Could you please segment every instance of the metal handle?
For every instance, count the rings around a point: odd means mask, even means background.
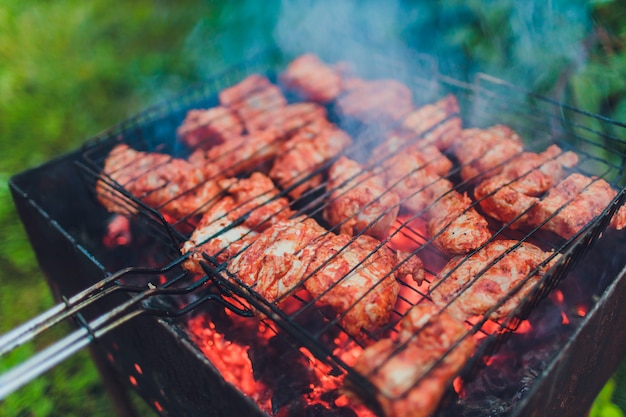
[[[0,337],[0,356],[8,353],[67,318],[77,315],[88,306],[114,292],[125,291],[135,295],[91,321],[79,320],[81,327],[19,364],[0,375],[0,400],[40,375],[63,361],[105,334],[139,315],[150,315],[162,317],[175,317],[185,314],[204,302],[215,301],[236,313],[245,316],[251,316],[252,312],[244,305],[238,305],[225,299],[222,293],[213,291],[213,277],[209,274],[189,285],[174,289],[172,285],[187,274],[182,274],[158,287],[152,286],[142,287],[123,285],[118,282],[121,277],[130,274],[161,274],[169,271],[180,264],[187,257],[181,257],[163,268],[129,268],[121,270],[105,278],[87,289],[57,305]],[[165,295],[181,295],[196,291],[201,288],[207,291],[203,294],[199,294],[198,298],[176,309],[158,308],[146,306],[146,300]]]

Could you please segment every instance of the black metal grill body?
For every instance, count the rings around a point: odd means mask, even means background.
[[[146,221],[133,222],[133,245],[108,250],[101,245],[110,215],[94,199],[92,193],[77,174],[77,162],[88,170],[91,156],[111,148],[121,135],[123,141],[139,143],[147,150],[176,153],[175,130],[182,120],[187,109],[215,104],[214,85],[166,105],[154,108],[100,136],[86,147],[86,152],[75,152],[12,178],[11,187],[17,207],[41,265],[57,298],[69,297],[121,267],[165,265],[176,248],[176,230],[170,229],[158,215],[147,209],[142,214]],[[127,380],[132,376],[137,383],[136,388],[150,404],[164,415],[247,415],[262,414],[255,404],[224,381],[175,320],[140,317],[125,324],[97,342],[104,350],[122,377]],[[600,387],[625,353],[621,347],[625,336],[619,325],[624,318],[617,305],[624,295],[623,259],[615,265],[600,264],[608,290],[596,289],[601,297],[568,342],[565,349],[551,361],[544,374],[537,378],[531,392],[515,413],[519,415],[551,415],[545,410],[558,410],[561,415],[578,415],[587,408]],[[564,113],[574,112],[577,120],[591,117],[540,99],[530,105],[526,102],[534,97],[488,79],[489,89],[480,85],[471,87],[446,78],[422,80],[422,100],[427,103],[434,97],[451,92],[457,94],[466,113],[463,118],[475,127],[508,122],[523,136],[531,137],[529,148],[555,142],[562,146],[570,146],[572,136],[582,148],[597,146],[591,137],[596,134],[560,116]],[[622,161],[590,157],[585,164],[591,171],[604,168],[609,172],[609,180],[618,185],[623,180]],[[108,311],[130,295],[121,290],[81,313],[84,319],[89,320]],[[605,226],[609,216],[605,216],[604,225],[598,223],[588,238],[572,245],[572,256],[566,266],[581,257]],[[221,77],[217,85],[240,80],[242,72],[231,72]],[[623,244],[623,235],[610,237]],[[147,284],[155,276],[146,276],[143,282]],[[258,69],[253,66],[245,68],[244,73]],[[570,132],[583,129],[581,135]],[[545,285],[551,288],[555,281]],[[595,339],[604,343],[591,343]]]

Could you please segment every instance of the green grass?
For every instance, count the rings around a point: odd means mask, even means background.
[[[14,208],[7,185],[10,176],[78,146],[87,138],[199,79],[193,54],[186,54],[185,42],[201,19],[207,23],[215,13],[210,5],[197,1],[183,1],[171,6],[165,2],[137,1],[133,2],[83,1],[62,0],[53,2],[10,0],[0,4],[0,235],[0,333],[3,333],[54,304]],[[115,414],[93,364],[85,350],[10,396],[0,404],[0,416],[110,416]],[[0,369],[6,369],[68,331],[69,326],[65,325],[43,338],[0,360]]]
[[[14,208],[7,185],[10,176],[77,147],[86,139],[154,103],[170,96],[209,75],[208,69],[220,68],[238,57],[246,55],[245,45],[261,44],[268,39],[277,14],[276,2],[244,1],[221,5],[201,0],[153,1],[58,0],[54,1],[4,0],[0,5],[0,331],[1,334],[54,304]],[[0,403],[0,416],[110,416],[115,414],[87,352],[81,352]],[[538,57],[522,55],[513,35],[500,24],[512,7],[484,8],[480,0],[472,0],[469,4],[476,14],[458,19],[440,38],[463,53],[480,61],[479,68],[517,67],[546,68]],[[604,58],[591,54],[595,64],[578,73],[571,86],[571,96],[590,111],[598,111],[607,106],[610,113],[623,119],[626,109],[623,92],[626,88],[625,77],[608,77],[600,92],[592,97],[584,94],[585,86],[605,71],[626,62],[620,45],[625,36],[624,14],[609,1],[596,7],[614,33],[614,54]],[[28,356],[45,344],[68,331],[68,325],[0,360],[0,371]],[[432,7],[423,17],[431,22],[467,6],[457,1]],[[620,394],[625,388],[626,372],[616,374],[617,389],[609,396],[617,396],[620,405],[626,406]],[[551,74],[541,74],[540,81],[555,80],[559,68],[551,68]],[[602,404],[611,403],[604,393]]]

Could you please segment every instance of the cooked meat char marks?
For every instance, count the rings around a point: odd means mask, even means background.
[[[532,226],[541,226],[545,229],[549,230],[566,239],[571,238],[603,211],[618,193],[603,179],[585,176],[577,173],[573,173],[551,189],[545,197],[531,209],[528,218],[528,223]],[[623,229],[626,225],[626,207],[621,207],[612,220],[611,226],[619,230]]]
[[[270,119],[268,123],[267,129],[273,131],[284,140],[288,139],[300,129],[313,123],[318,122],[327,121],[327,112],[325,108],[315,103],[302,102],[289,105],[271,110]]]
[[[310,261],[302,256],[302,250],[311,244],[313,240],[325,235],[327,231],[310,218],[297,217],[297,218],[278,221],[258,236],[228,263],[227,270],[270,303],[276,302],[280,305],[286,299],[286,295],[302,284],[304,273]]]
[[[110,153],[105,162],[103,173],[126,189],[129,193],[149,206],[178,220],[186,216],[203,212],[207,208],[205,204],[220,194],[221,188],[218,184],[216,179],[205,176],[203,171],[184,160],[158,153],[137,151],[124,144],[119,144]],[[99,179],[96,185],[96,193],[100,202],[110,211],[125,214],[130,212],[134,213],[135,209],[124,203],[110,188],[103,180]]]
[[[401,152],[385,161],[382,169],[384,173],[387,187],[395,192],[399,195],[401,207],[408,212],[418,214],[423,212],[429,206],[441,196],[438,192],[446,192],[452,188],[452,184],[448,180],[441,177],[436,173],[432,166],[423,156],[419,151],[411,151]]]
[[[452,149],[461,165],[461,176],[464,181],[478,182],[482,180],[496,175],[501,172],[505,163],[523,151],[523,145],[518,135],[508,127],[503,125],[495,125],[487,129],[471,128],[463,130],[460,138],[452,144]]]
[[[398,264],[398,258],[394,252],[370,236],[362,235],[353,240],[351,236],[328,234],[325,238],[313,242],[303,250],[303,259],[309,260],[304,285],[307,290],[316,300],[316,304],[321,307],[328,306],[340,315],[339,322],[350,335],[360,335],[361,329],[370,332],[382,326],[388,322],[399,292],[399,288],[394,267]],[[419,277],[423,272],[423,267],[421,261],[410,266],[416,269],[410,272]]]
[[[207,149],[200,148],[193,152],[189,159],[191,163],[201,168],[207,176],[221,175],[234,176],[254,170],[268,171],[274,159],[282,154],[283,150],[282,144],[305,127],[316,124],[329,124],[326,120],[326,110],[318,105],[311,103],[298,103],[277,109],[269,127],[265,130],[241,136],[234,136],[225,142]]]
[[[192,253],[182,266],[192,272],[200,274],[204,273],[199,263],[203,258],[202,253],[215,257],[218,262],[224,262],[236,255],[240,250],[251,242],[264,230],[268,228],[273,224],[289,217],[293,214],[288,202],[284,197],[278,197],[278,191],[270,179],[261,173],[253,173],[250,178],[242,179],[229,179],[221,181],[220,185],[225,189],[227,194],[211,207],[202,217],[191,236],[181,249],[182,254]]]
[[[414,109],[411,91],[406,85],[394,80],[376,80],[374,81],[364,81],[353,85],[352,88],[337,98],[336,105],[339,113],[344,116],[349,116],[364,123],[397,121]]]
[[[461,135],[462,127],[462,121],[458,115],[459,111],[458,101],[454,95],[447,95],[446,97],[432,104],[428,104],[421,107],[405,116],[402,125],[416,135],[422,135],[421,143],[434,145],[441,150],[448,150],[458,140]]]
[[[327,103],[335,99],[342,92],[342,82],[340,74],[335,70],[321,61],[315,54],[304,54],[291,62],[279,78],[280,83],[288,90],[292,90],[303,99],[321,103]]]
[[[443,190],[449,186],[444,180],[434,183],[435,193],[442,195],[428,207],[428,232],[434,243],[441,251],[449,255],[455,255],[466,254],[484,244],[492,235],[488,227],[488,221],[474,209],[472,200],[466,194],[462,194],[452,188],[443,194]]]
[[[205,175],[211,177],[219,174],[230,177],[246,173],[255,170],[266,170],[265,166],[271,162],[280,148],[280,138],[272,129],[243,136],[234,137],[230,140],[207,150],[197,149],[189,158],[189,162],[203,171]]]
[[[350,136],[330,122],[321,119],[301,128],[288,140],[282,143],[269,175],[275,182],[284,189],[294,186],[289,191],[289,195],[295,199],[299,199],[306,191],[317,188],[324,180],[324,173],[322,169],[326,163],[337,156],[353,142]]]
[[[362,352],[354,366],[355,370],[367,378],[379,391],[376,397],[386,417],[425,417],[433,413],[453,379],[475,351],[475,343],[464,324],[429,302],[423,302],[412,308],[400,323],[400,332],[397,340],[383,339],[368,347]]]
[[[330,308],[339,316],[338,321],[350,335],[359,336],[362,330],[371,331],[387,323],[396,301],[399,288],[395,273],[408,273],[420,280],[423,275],[423,265],[416,256],[398,259],[398,255],[375,239],[368,236],[361,236],[354,240],[345,234],[336,235],[325,230],[312,219],[303,217],[278,221],[252,239],[228,262],[227,270],[269,302],[281,305],[293,291],[303,284],[306,289],[316,300],[316,305]]]
[[[428,143],[411,131],[400,129],[395,129],[386,135],[384,142],[372,151],[372,161],[379,161],[384,165],[394,165],[391,163],[386,163],[385,160],[399,154],[410,152],[417,154],[424,160],[428,162],[429,170],[440,176],[444,176],[448,174],[454,164],[444,155],[439,150],[436,146]]]
[[[214,146],[228,141],[234,137],[239,137],[243,132],[245,128],[235,113],[226,107],[219,106],[209,109],[193,109],[188,112],[183,122],[177,130],[177,135],[180,141],[190,148],[209,149]]]
[[[479,247],[491,237],[487,221],[474,209],[472,200],[466,195],[455,190],[452,183],[448,180],[439,176],[431,165],[425,161],[420,153],[413,150],[400,152],[384,163],[390,167],[385,171],[387,187],[399,195],[401,204],[404,209],[416,215],[424,215],[427,220],[429,237],[433,238],[433,243],[444,253],[450,255],[464,254]]]
[[[480,201],[481,208],[490,216],[505,223],[512,222],[511,227],[516,228],[523,227],[528,225],[527,211],[539,201],[539,197],[554,186],[566,173],[565,169],[574,167],[578,161],[577,155],[572,152],[564,152],[556,145],[551,145],[547,150],[539,154],[530,152],[524,152],[506,164],[501,173],[482,182],[475,188],[474,193],[476,199]]]
[[[383,178],[375,172],[367,172],[357,162],[341,156],[331,167],[328,174],[329,178],[327,183],[328,201],[324,208],[323,215],[325,220],[332,226],[338,226],[340,232],[351,236],[362,233],[382,239],[386,238],[399,210],[399,198],[395,192],[388,189]]]
[[[477,252],[468,257],[457,257],[452,259],[439,273],[430,285],[430,295],[434,303],[458,319],[463,320],[487,314],[490,309],[496,308],[488,317],[495,320],[508,316],[526,297],[549,268],[555,263],[559,256],[555,256],[543,266],[542,265],[552,254],[544,251],[529,243],[510,240],[497,240],[488,244]]]
[[[219,95],[219,100],[221,105],[230,109],[235,112],[242,121],[248,133],[255,133],[266,129],[271,125],[273,117],[272,115],[274,110],[286,106],[287,102],[280,89],[271,83],[267,78],[260,75],[255,74],[248,77],[239,83],[229,88],[222,90]]]

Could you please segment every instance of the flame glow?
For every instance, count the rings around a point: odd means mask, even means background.
[[[272,358],[269,348],[261,352],[253,352],[253,347],[235,338],[229,340],[224,334],[217,330],[216,325],[206,317],[198,316],[188,320],[189,329],[198,346],[225,379],[242,393],[255,401],[262,410],[272,415],[285,415],[291,412],[289,403],[274,404],[274,393],[272,388],[257,378],[255,367],[279,366],[275,361],[283,358]],[[348,399],[343,391],[344,381],[344,374],[334,369],[329,365],[320,361],[306,348],[300,346],[299,351],[302,364],[308,372],[307,376],[311,381],[297,398],[293,398],[294,402],[301,401],[308,407],[320,406],[332,411],[344,408],[351,409],[358,417],[374,417],[366,407]],[[226,313],[234,323],[235,333],[245,332],[245,338],[257,340],[262,347],[271,345],[271,339],[276,336],[276,331],[266,323],[247,318],[243,318],[231,313]],[[334,340],[337,347],[333,353],[351,366],[363,349],[342,333]],[[262,362],[257,364],[253,358]],[[293,369],[288,364],[286,369]]]

